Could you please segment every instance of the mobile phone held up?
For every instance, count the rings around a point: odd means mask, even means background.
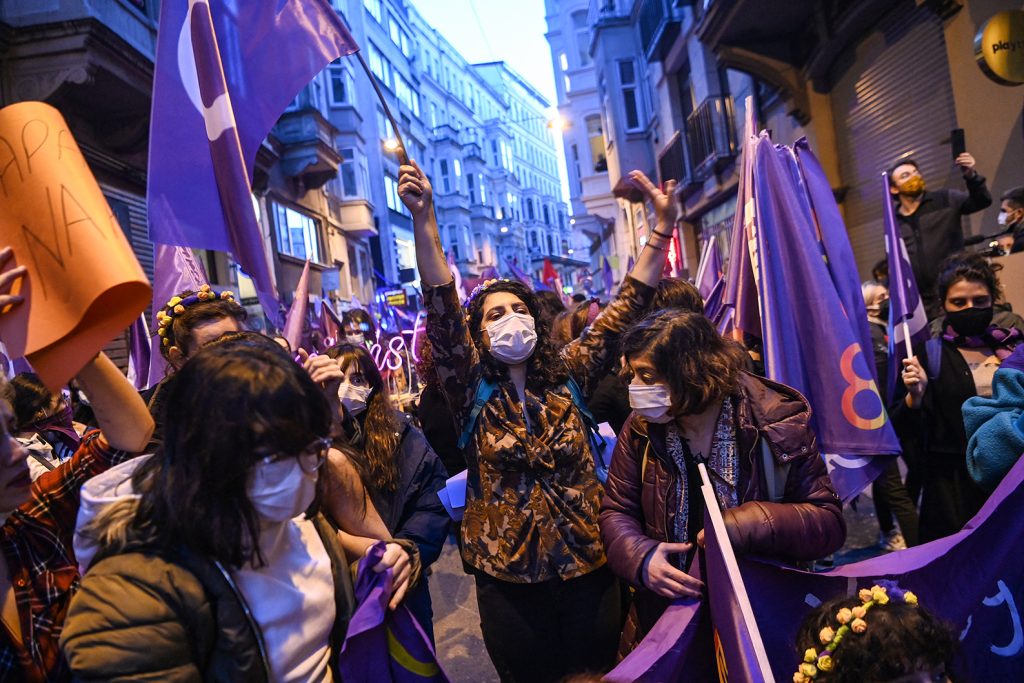
[[[964,129],[958,128],[951,130],[951,135],[950,139],[952,150],[952,157],[954,161],[962,154],[966,152],[965,134]]]

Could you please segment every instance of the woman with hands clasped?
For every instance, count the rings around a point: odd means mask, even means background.
[[[809,422],[812,410],[796,390],[748,373],[744,349],[721,337],[703,314],[672,308],[652,313],[631,328],[621,342],[633,413],[619,434],[599,518],[611,570],[637,588],[621,646],[624,655],[642,640],[673,598],[700,598],[704,585],[690,574],[694,543],[703,543],[704,508],[698,464],[706,464],[734,551],[793,561],[810,561],[835,552],[845,541],[845,527],[838,499],[830,481]]]
[[[601,491],[578,398],[587,397],[617,357],[620,334],[649,307],[663,269],[676,212],[671,186],[663,194],[640,172],[630,176],[654,204],[659,224],[618,295],[583,334],[559,352],[551,341],[534,292],[518,281],[490,280],[476,289],[462,307],[440,243],[429,180],[414,162],[402,167],[398,193],[413,216],[417,260],[428,315],[427,333],[441,387],[454,416],[453,428],[464,436],[468,472],[465,514],[461,527],[463,560],[473,568],[485,645],[502,680],[534,683],[558,680],[573,672],[605,670],[613,663],[620,623],[618,582],[607,568],[597,523]]]

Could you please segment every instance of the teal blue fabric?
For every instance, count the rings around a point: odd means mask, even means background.
[[[1004,364],[993,376],[993,393],[990,398],[974,397],[967,400],[962,407],[966,432],[968,437],[967,458],[967,468],[973,480],[987,491],[992,492],[1024,452],[1024,372]]]

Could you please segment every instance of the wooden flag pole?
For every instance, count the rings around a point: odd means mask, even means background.
[[[368,77],[379,99],[385,114],[392,125],[395,136],[399,146],[396,151],[399,157],[400,164],[409,165],[410,162],[397,120],[394,117],[380,88],[376,77],[372,72],[362,55],[361,51],[356,51],[354,54]]]

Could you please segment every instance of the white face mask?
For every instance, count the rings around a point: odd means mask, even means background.
[[[997,220],[998,225],[1004,227],[1007,225],[1008,213],[1002,210],[998,215]]]
[[[490,342],[490,354],[496,359],[508,365],[517,365],[527,360],[534,352],[537,340],[534,321],[532,316],[513,312],[506,315],[486,327]]]
[[[353,385],[347,382],[344,382],[339,385],[338,396],[347,412],[353,415],[358,415],[366,409],[369,396],[372,391],[370,387]]]
[[[671,422],[674,418],[669,412],[671,408],[671,394],[667,386],[661,384],[647,385],[633,382],[628,385],[630,404],[632,408],[649,422],[663,424]]]
[[[365,346],[365,340],[362,334],[355,334],[353,335],[345,335],[345,341],[349,344],[357,346]]]
[[[247,491],[250,501],[261,520],[268,522],[284,522],[294,518],[306,511],[312,503],[316,495],[317,472],[308,473],[303,470],[297,458],[286,458],[281,460],[257,463],[250,473]]]

